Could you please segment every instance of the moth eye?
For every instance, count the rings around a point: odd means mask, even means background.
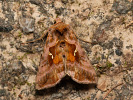
[[[49,55],[52,56],[52,60],[53,58],[53,57],[52,53],[49,52]]]

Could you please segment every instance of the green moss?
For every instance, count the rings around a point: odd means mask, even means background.
[[[90,12],[88,15],[88,17],[92,16],[94,13],[95,12]]]
[[[90,100],[90,98],[86,98],[88,99],[81,99],[84,100]]]
[[[95,58],[99,61],[101,60],[101,57],[99,57]]]
[[[97,72],[98,68],[95,66],[93,66]]]
[[[13,95],[16,96],[17,95],[16,92],[13,92]]]
[[[15,90],[16,87],[15,86],[11,89]]]
[[[126,60],[124,63],[124,67],[127,67],[128,63]]]
[[[113,64],[111,62],[107,61],[106,63],[107,67],[112,67]]]
[[[20,31],[18,34],[18,38],[19,36],[21,39],[22,33]]]
[[[32,84],[28,82],[27,83],[28,86],[32,86]]]

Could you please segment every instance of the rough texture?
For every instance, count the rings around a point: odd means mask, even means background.
[[[133,64],[133,25],[132,17],[133,17],[132,9],[133,11],[132,0],[0,0],[0,99],[5,100],[17,100],[19,99],[26,100],[28,99],[33,100],[83,100],[81,99],[90,100],[101,100],[105,96],[109,89],[122,82],[123,84],[115,88],[107,95],[106,100],[132,100],[133,98],[132,94]],[[92,44],[85,42],[79,40],[81,45],[86,51],[93,67],[97,70],[98,82],[97,86],[93,85],[87,85],[79,84],[73,81],[72,81],[70,77],[66,77],[56,86],[50,89],[38,91],[35,90],[35,79],[39,64],[40,60],[40,56],[43,50],[45,43],[46,35],[42,41],[38,41],[34,43],[20,44],[23,42],[30,41],[40,37],[43,33],[46,30],[53,24],[57,16],[61,18],[65,23],[70,25],[74,30],[77,35],[84,40],[92,42]],[[30,19],[31,24],[26,24],[26,21],[21,22],[20,20],[25,18]],[[26,31],[22,29],[26,27]],[[23,26],[25,25],[30,25],[30,26]]]

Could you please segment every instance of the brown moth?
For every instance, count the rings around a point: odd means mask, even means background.
[[[41,57],[40,61],[40,65],[39,65],[37,74],[36,79],[36,89],[39,90],[52,87],[59,83],[63,77],[64,77],[67,75],[71,77],[72,79],[78,83],[85,84],[96,83],[96,75],[95,71],[86,55],[85,50],[82,48],[81,47],[76,37],[74,32],[71,30],[70,26],[64,23],[58,18],[57,17],[56,24],[52,25],[48,30],[48,34],[46,42],[44,47],[44,51]]]

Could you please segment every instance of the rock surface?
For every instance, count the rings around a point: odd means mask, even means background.
[[[132,100],[133,98],[132,92],[133,86],[133,35],[133,22],[132,18],[133,16],[132,12],[133,8],[132,4],[132,0],[0,0],[0,100],[103,100],[104,97],[109,90],[118,84],[122,82],[123,84],[114,88],[106,97],[105,100]],[[78,36],[84,40],[92,42],[92,44],[87,43],[79,40],[81,46],[85,49],[92,64],[97,71],[98,81],[97,85],[88,85],[78,84],[70,79],[66,77],[58,84],[54,88],[38,91],[35,88],[35,81],[37,70],[38,65],[39,67],[40,58],[46,38],[46,36],[43,41],[38,41],[34,43],[22,44],[22,43],[27,41],[31,41],[41,36],[50,26],[54,24],[56,17],[61,18],[65,23],[70,25]]]

